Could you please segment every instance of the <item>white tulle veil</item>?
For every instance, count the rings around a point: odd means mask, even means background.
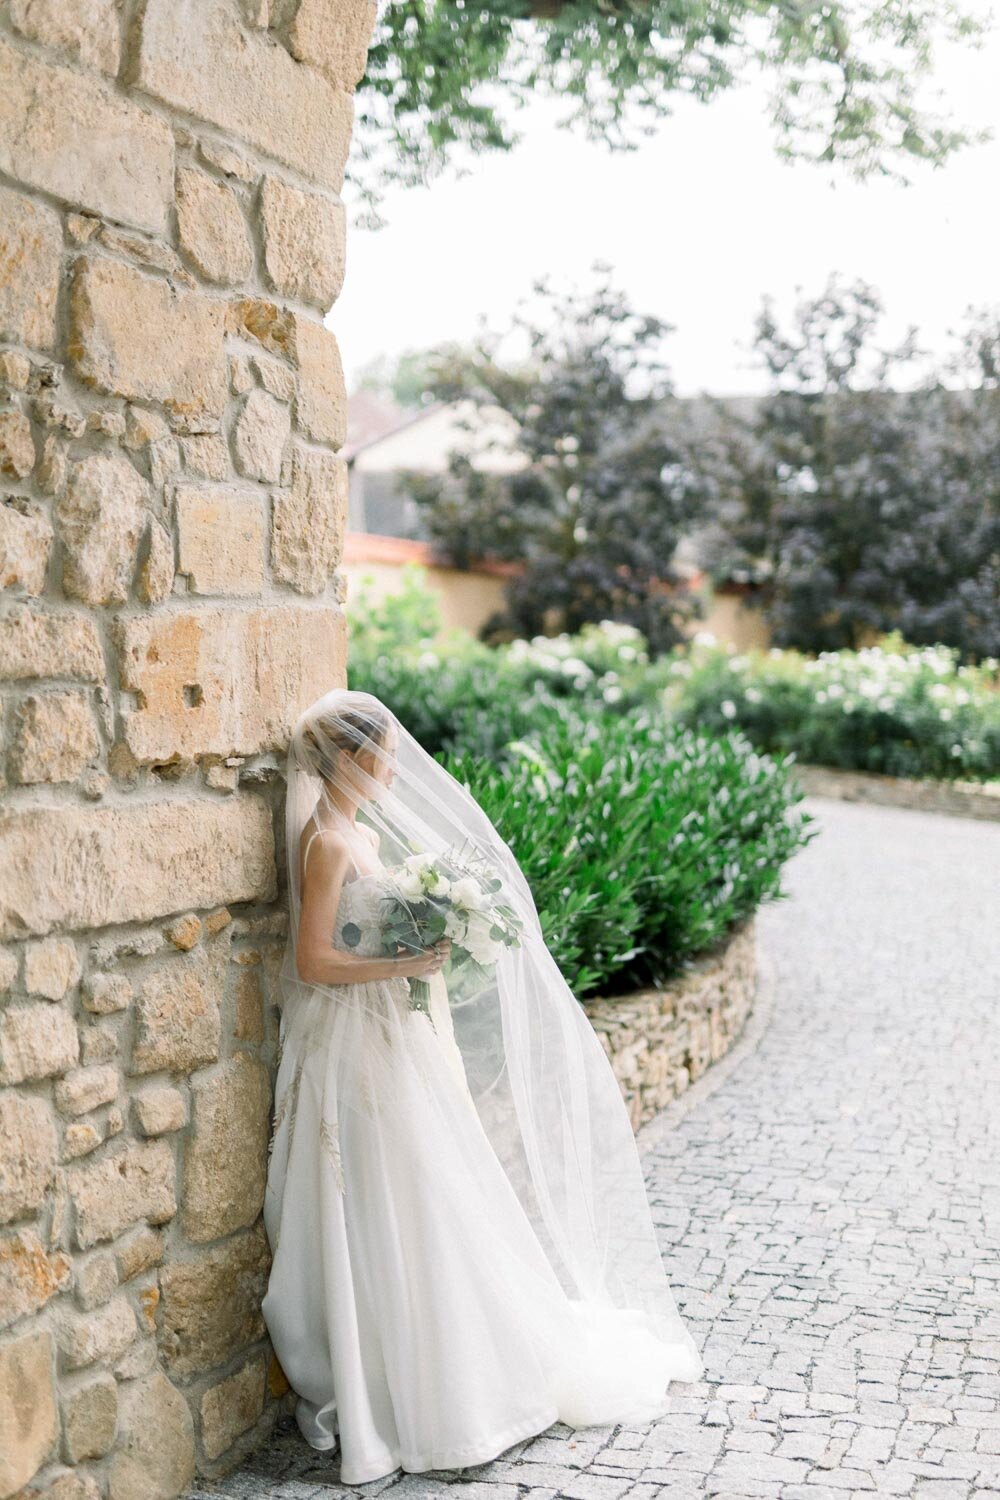
[[[345,985],[318,985],[300,978],[297,961],[303,836],[318,827],[338,830],[358,854],[358,868],[371,870],[373,857],[391,869],[416,851],[440,857],[460,848],[490,868],[502,882],[502,896],[520,925],[520,943],[500,950],[493,973],[449,994],[450,1014],[467,1084],[484,1129],[563,1289],[573,1298],[635,1312],[675,1353],[677,1378],[697,1379],[701,1361],[676,1309],[657,1244],[634,1136],[619,1087],[597,1036],[546,947],[532,894],[510,848],[466,788],[422,748],[392,712],[370,693],[336,688],[315,702],[295,724],[287,757],[286,848],[289,895],[289,935],[279,977],[282,1026],[318,1013],[316,1006],[344,1004]],[[447,970],[433,980],[448,985]],[[352,1004],[363,1003],[352,986]]]

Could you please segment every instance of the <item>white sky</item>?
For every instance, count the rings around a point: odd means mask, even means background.
[[[793,306],[797,293],[819,294],[831,270],[870,281],[880,290],[887,309],[886,337],[894,338],[915,322],[929,348],[943,351],[968,306],[1000,306],[1000,31],[978,49],[952,48],[939,59],[935,78],[959,123],[991,128],[999,139],[961,150],[942,168],[914,166],[909,187],[874,180],[861,184],[817,166],[781,163],[774,152],[763,86],[751,82],[704,107],[682,100],[655,136],[630,154],[612,153],[555,127],[563,110],[551,100],[519,115],[524,141],[512,153],[477,159],[472,177],[442,177],[427,187],[395,192],[382,205],[389,224],[378,232],[349,228],[346,284],[327,321],[339,339],[348,380],[373,357],[473,335],[480,314],[501,331],[537,276],[550,273],[557,285],[589,287],[593,260],[605,258],[636,311],[655,315],[676,326],[665,348],[679,393],[737,394],[763,388],[747,350],[763,293],[773,293],[779,309]]]

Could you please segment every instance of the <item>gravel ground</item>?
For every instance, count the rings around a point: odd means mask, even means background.
[[[1000,824],[813,799],[821,834],[787,869],[789,900],[772,904],[758,918],[768,993],[734,1062],[642,1132],[649,1193],[672,1285],[707,1362],[704,1384],[676,1388],[671,1414],[650,1425],[572,1431],[560,1425],[477,1468],[422,1475],[397,1474],[364,1486],[340,1487],[337,1460],[308,1450],[289,1417],[241,1470],[199,1493],[295,1500],[383,1494],[397,1500],[456,1492],[455,1500],[682,1500],[699,1495],[817,1500],[876,1494],[938,1500],[1000,1496]]]

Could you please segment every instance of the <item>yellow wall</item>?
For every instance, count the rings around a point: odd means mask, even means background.
[[[460,627],[476,634],[482,623],[495,611],[503,607],[503,578],[454,569],[425,566],[426,585],[436,593],[443,628]],[[376,602],[399,590],[400,564],[367,561],[343,564],[341,571],[347,579],[347,594],[346,607],[348,613],[362,588]]]
[[[503,607],[503,578],[486,574],[423,564],[427,586],[437,595],[443,628],[461,627],[475,634],[490,615]],[[720,592],[710,598],[704,618],[693,621],[689,633],[708,632],[739,650],[769,647],[769,635],[761,614],[756,610],[746,608],[739,594]],[[376,602],[398,591],[401,562],[367,561],[345,562],[341,569],[348,586],[346,605],[348,614],[362,587]]]

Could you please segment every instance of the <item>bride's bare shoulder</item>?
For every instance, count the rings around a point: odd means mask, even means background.
[[[338,830],[318,826],[313,818],[304,825],[300,838],[299,850],[302,861],[309,861],[318,856],[333,865],[350,859],[350,850],[346,837]]]

